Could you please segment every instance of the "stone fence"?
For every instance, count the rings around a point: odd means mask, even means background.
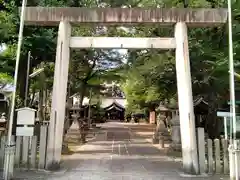
[[[16,143],[15,149],[14,162],[14,166],[15,168],[34,169],[45,169],[46,163],[47,142],[48,126],[49,125],[44,123],[40,125],[40,130],[39,135],[29,136],[12,136],[12,141]],[[1,170],[4,166],[4,162],[5,146],[7,139],[5,135],[1,136],[0,147],[0,166]]]
[[[199,157],[200,173],[215,174],[229,174],[229,154],[228,150],[229,144],[229,140],[227,139],[213,139],[215,140],[205,138],[204,128],[198,128],[197,131],[198,153]]]

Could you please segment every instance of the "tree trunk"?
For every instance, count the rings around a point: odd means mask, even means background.
[[[219,135],[219,130],[217,116],[217,96],[215,92],[211,92],[209,95],[208,100],[208,115],[206,123],[206,128],[207,128],[206,130],[208,134],[210,139],[218,138],[220,134]]]
[[[82,105],[84,98],[86,90],[85,87],[84,89],[83,87],[81,92],[79,92],[79,97],[80,95],[79,100],[79,107],[82,108]]]
[[[33,105],[34,100],[36,93],[35,88],[34,91],[32,93],[32,97],[29,103],[29,106],[32,107]]]
[[[85,139],[83,139],[83,136],[85,138],[85,134],[84,130],[82,126],[83,123],[82,123],[80,119],[81,119],[81,116],[78,120],[78,122],[80,133],[80,140],[83,142],[85,142]],[[83,87],[81,92],[80,93],[79,105],[80,109],[82,109],[82,105],[86,90],[86,89],[87,88]],[[85,116],[84,119],[85,121]]]
[[[43,107],[42,109],[43,105],[43,91],[41,88],[39,92],[39,96],[38,111],[38,117],[40,122],[44,121],[43,120],[43,112],[42,114],[43,110]]]
[[[21,58],[21,63],[19,65],[19,69],[18,74],[20,74],[20,76],[18,78],[18,84],[19,92],[19,96],[22,101],[22,105],[23,103],[23,101],[25,97],[25,90],[26,82],[26,78],[27,70],[26,72],[27,66],[27,62],[25,58]]]
[[[44,103],[44,94],[46,89],[45,76],[44,72],[43,71],[40,75],[39,79],[40,83],[39,99],[39,110],[38,108],[39,115],[39,119],[41,122],[44,121],[44,105],[43,107]],[[43,62],[40,66],[40,68],[43,68],[44,66]]]

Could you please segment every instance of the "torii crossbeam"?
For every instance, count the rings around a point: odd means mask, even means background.
[[[117,25],[124,24],[140,24],[169,25],[173,25],[178,22],[184,22],[188,25],[193,26],[215,26],[227,22],[227,9],[214,9],[210,8],[208,9],[202,8],[198,9],[190,8],[153,8],[149,9],[137,8],[93,8],[63,7],[27,7],[26,10],[25,22],[30,25],[58,26],[60,21],[64,20],[69,22],[73,24],[87,24],[87,23],[96,25],[97,24]]]

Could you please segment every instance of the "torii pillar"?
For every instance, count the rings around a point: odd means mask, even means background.
[[[189,53],[188,43],[187,26],[185,22],[178,22],[175,26],[176,54],[175,56],[177,76],[178,101],[179,111],[180,123],[182,148],[183,168],[185,173],[192,174],[198,174],[199,172],[198,156],[198,152],[196,140],[195,121],[193,105],[192,86],[190,66]]]
[[[46,169],[55,169],[59,166],[61,158],[62,147],[63,139],[63,133],[65,117],[66,99],[67,90],[68,74],[69,68],[70,48],[71,26],[68,21],[61,21],[59,24],[56,55],[55,65],[54,78],[51,109],[50,120],[47,146],[46,165]]]

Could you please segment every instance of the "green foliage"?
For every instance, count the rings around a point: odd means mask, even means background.
[[[175,74],[174,61],[173,56],[169,53],[161,54],[163,53],[151,50],[141,54],[141,55],[136,58],[134,63],[130,65],[125,74],[126,81],[124,82],[122,86],[128,101],[128,106],[129,110],[134,112],[139,110],[137,109],[143,109],[147,108],[154,109],[162,101],[175,93],[176,88],[175,84]]]
[[[176,73],[175,64],[174,52],[170,51],[163,51],[147,50],[143,51],[135,50],[128,51],[128,57],[123,57],[115,51],[99,51],[92,49],[76,51],[71,51],[71,57],[69,79],[69,96],[75,93],[79,93],[82,97],[88,95],[91,89],[94,97],[99,97],[100,93],[103,88],[102,83],[105,82],[115,81],[120,82],[128,102],[128,112],[145,112],[156,107],[161,102],[177,101]],[[227,25],[211,28],[189,28],[189,43],[193,92],[194,96],[204,96],[209,102],[210,106],[210,110],[214,112],[220,103],[225,102],[229,87],[228,58],[228,34]],[[57,28],[25,26],[24,31],[24,36],[21,56],[20,75],[18,80],[20,96],[24,95],[28,51],[31,51],[32,57],[31,62],[31,71],[39,66],[43,62],[45,69],[45,85],[47,89],[52,90],[54,65],[56,45]],[[5,75],[13,77],[15,62],[15,56],[18,33],[19,21],[18,7],[21,5],[21,1],[11,0],[6,1],[0,0],[0,44],[4,43],[8,47],[5,51],[0,53],[0,67],[2,74],[0,79],[4,79]],[[118,1],[108,0],[97,1],[89,0],[32,0],[28,2],[28,6],[59,6],[96,7],[183,7],[183,1],[179,0],[122,0]],[[149,27],[139,26],[127,27],[128,31],[118,27],[96,27],[83,26],[79,27],[74,27],[72,34],[75,36],[115,36],[138,37],[169,37],[174,35],[173,28],[159,27]],[[236,72],[240,72],[240,4],[239,0],[232,1],[233,15],[233,30],[235,69]],[[226,7],[227,0],[193,0],[189,2],[189,7],[205,7],[209,8]],[[42,85],[37,78],[31,79],[30,92],[36,91],[40,89]],[[236,88],[240,89],[239,82],[236,82]],[[127,59],[127,64],[123,64],[123,59]],[[212,120],[211,124],[216,124]]]
[[[69,77],[70,94],[78,93],[82,99],[84,96],[88,96],[90,90],[95,94],[100,94],[100,92],[104,87],[101,85],[105,82],[115,80],[119,77],[113,74],[114,69],[122,64],[122,57],[118,52],[114,51],[106,51],[100,50],[98,51],[89,49],[91,50],[73,51],[72,53]]]
[[[0,53],[0,66],[1,72],[12,74],[13,74],[14,70],[15,62],[16,46],[14,45],[9,45],[5,50]]]
[[[13,83],[13,79],[9,74],[5,73],[0,73],[0,89],[7,85],[8,84],[12,84]]]

